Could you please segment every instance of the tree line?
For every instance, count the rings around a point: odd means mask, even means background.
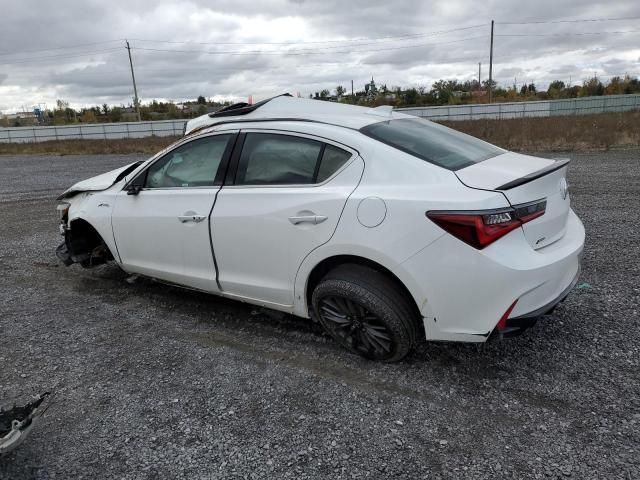
[[[80,123],[90,124],[95,123],[113,123],[125,121],[137,121],[137,113],[133,104],[116,106],[105,104],[77,109],[71,108],[68,102],[62,99],[57,99],[55,108],[42,112],[37,123],[45,125],[64,125]],[[142,121],[159,120],[184,119],[193,118],[216,110],[233,102],[216,102],[201,95],[196,100],[183,102],[179,104],[169,101],[165,102],[154,100],[148,103],[139,105],[140,115]],[[33,119],[14,119],[10,121],[6,118],[0,118],[0,127],[33,125]]]
[[[489,80],[485,80],[480,85],[477,80],[465,81],[441,79],[433,83],[431,87],[421,86],[404,88],[397,86],[389,88],[384,84],[378,87],[371,83],[352,94],[347,92],[343,86],[339,85],[332,92],[326,89],[311,95],[310,98],[361,105],[391,105],[397,107],[451,105],[488,103]],[[595,96],[640,93],[640,81],[637,77],[623,76],[616,76],[605,82],[597,77],[588,78],[580,85],[568,85],[562,80],[553,80],[546,89],[539,89],[533,82],[520,85],[502,86],[492,81],[492,102],[507,102],[573,98]]]
[[[488,79],[480,84],[476,80],[464,81],[442,79],[433,83],[430,89],[425,86],[403,87],[396,86],[389,88],[384,84],[378,87],[373,80],[362,89],[351,94],[341,84],[332,91],[326,89],[309,95],[310,98],[367,106],[391,105],[397,107],[488,103]],[[589,78],[580,85],[567,85],[563,80],[553,80],[546,90],[540,89],[533,83],[504,87],[492,82],[492,102],[507,102],[572,98],[595,96],[640,93],[640,81],[637,77],[623,76],[616,76],[605,82],[596,77]],[[137,115],[133,105],[111,106],[107,104],[78,109],[70,108],[68,101],[59,99],[54,109],[43,112],[37,123],[44,124],[61,125],[79,123],[111,123],[125,121],[137,121]],[[232,102],[216,102],[201,95],[196,100],[183,102],[179,104],[154,100],[139,106],[141,119],[145,121],[195,118],[230,104]],[[0,118],[0,127],[32,125],[32,119],[27,123],[21,119]]]

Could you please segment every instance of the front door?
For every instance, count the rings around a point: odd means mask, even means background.
[[[118,252],[125,270],[194,288],[210,291],[217,291],[215,262],[211,242],[209,221],[216,195],[222,182],[222,172],[229,155],[234,135],[227,133],[198,138],[176,148],[157,160],[128,184],[127,188],[118,194],[112,217],[112,225]]]
[[[292,305],[295,276],[302,261],[313,249],[328,241],[334,233],[347,199],[359,183],[365,163],[352,151],[343,146],[330,144],[312,137],[292,134],[253,132],[241,133],[242,150],[237,159],[237,170],[233,184],[227,184],[219,191],[212,220],[213,243],[218,263],[220,285],[225,293],[279,305]]]

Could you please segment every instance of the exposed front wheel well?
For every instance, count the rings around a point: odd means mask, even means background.
[[[376,262],[366,258],[352,255],[339,255],[325,259],[314,267],[308,278],[306,289],[306,299],[308,311],[313,312],[311,304],[312,295],[315,288],[325,276],[331,271],[340,266],[352,264],[366,266],[381,273],[390,279],[407,299],[414,310],[415,315],[420,316],[420,311],[412,295],[403,283],[393,272]]]
[[[70,221],[70,228],[65,231],[65,243],[67,250],[68,258],[72,261],[68,263],[79,263],[84,267],[89,267],[101,264],[114,259],[113,255],[100,235],[94,227],[88,222],[79,218]]]

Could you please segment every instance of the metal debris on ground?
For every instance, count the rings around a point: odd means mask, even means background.
[[[14,405],[9,407],[0,408],[0,455],[3,455],[11,451],[21,444],[31,431],[37,419],[45,412],[48,407],[44,407],[45,400],[50,396],[50,392],[46,392],[33,398],[33,400],[21,406]]]

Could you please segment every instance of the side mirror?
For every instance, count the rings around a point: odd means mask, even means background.
[[[125,191],[126,190],[128,195],[135,195],[139,194],[142,189],[142,185],[138,184],[130,184],[126,187]]]

